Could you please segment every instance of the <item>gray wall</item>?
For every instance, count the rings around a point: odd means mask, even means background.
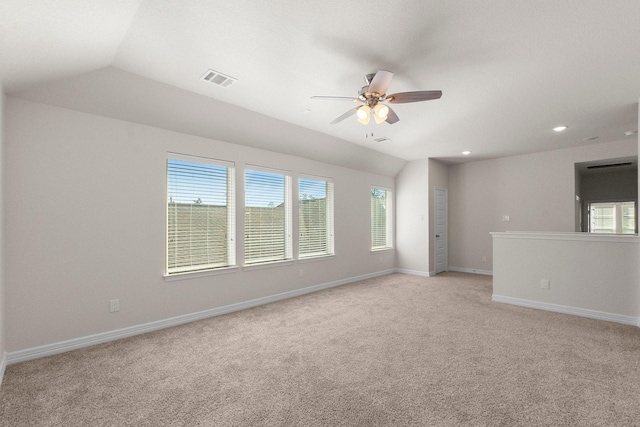
[[[382,272],[396,267],[427,275],[432,270],[431,229],[432,187],[449,187],[449,265],[457,268],[492,270],[491,231],[574,231],[575,163],[608,158],[638,155],[638,141],[626,140],[590,146],[447,166],[432,160],[409,161],[396,179],[310,160],[14,98],[6,97],[1,105],[4,120],[1,158],[3,194],[0,210],[4,220],[0,286],[0,350],[11,352],[145,323],[325,283]],[[168,282],[163,279],[165,248],[165,161],[167,151],[235,161],[238,184],[246,164],[289,170],[295,178],[299,173],[333,178],[335,185],[336,256],[322,260],[299,262],[263,269],[238,269],[235,273]],[[396,251],[370,252],[369,191],[372,185],[394,188],[396,199]],[[109,314],[108,299],[120,298],[121,312]],[[242,227],[242,209],[238,208],[238,227]],[[502,215],[510,215],[510,221],[502,221]],[[240,190],[237,199],[244,200]]]
[[[585,233],[512,233],[493,233],[494,254],[495,258],[493,281],[493,300],[532,307],[640,326],[640,306],[637,302],[640,291],[640,266],[636,261],[640,253],[640,241],[637,236],[621,235],[597,235]],[[548,280],[549,288],[541,289],[541,280]]]
[[[387,271],[395,267],[395,251],[370,252],[370,186],[375,185],[394,189],[394,178],[322,163],[306,159],[228,143],[14,98],[7,97],[5,108],[5,223],[6,263],[5,310],[6,350],[12,352],[134,326],[313,286]],[[295,179],[300,174],[332,178],[335,190],[335,256],[319,260],[308,260],[263,268],[240,268],[228,274],[192,278],[188,280],[167,281],[163,278],[165,258],[166,152],[173,152],[233,161],[236,167],[238,229],[242,231],[244,194],[242,190],[244,165],[254,165],[290,171]],[[120,299],[120,312],[109,313],[109,299]],[[242,260],[242,239],[238,239],[238,260]]]
[[[588,202],[609,201],[632,201],[638,199],[638,193],[637,170],[625,170],[627,171],[613,172],[615,171],[590,174],[583,174],[581,178],[581,188],[580,193],[582,199]]]
[[[460,164],[449,166],[449,266],[469,269],[492,270],[492,240],[489,232],[522,231],[575,232],[575,163],[604,159],[637,155],[638,143],[634,138],[615,142]],[[502,221],[507,214],[510,221]],[[488,262],[482,262],[484,256]]]
[[[429,159],[408,162],[401,171],[396,178],[396,219],[397,267],[402,271],[423,275],[428,275],[430,271],[430,261],[429,207],[431,203],[429,176]]]

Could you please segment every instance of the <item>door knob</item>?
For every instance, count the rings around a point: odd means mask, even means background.
[[[442,237],[438,234],[436,234],[436,237]]]

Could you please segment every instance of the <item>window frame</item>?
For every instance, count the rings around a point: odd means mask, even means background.
[[[376,252],[394,249],[394,215],[393,190],[387,187],[372,185],[370,188],[370,249],[372,252]],[[375,241],[374,234],[377,228],[374,219],[374,194],[377,190],[385,193],[385,203],[384,210],[385,208],[384,241],[384,245],[374,245]]]
[[[165,222],[165,259],[164,276],[166,280],[175,280],[186,277],[191,278],[206,275],[228,273],[237,269],[236,260],[236,199],[235,166],[234,162],[207,157],[168,152],[165,161],[165,189],[166,193],[165,206],[166,211]],[[170,163],[171,161],[184,162],[226,168],[225,197],[226,203],[226,234],[224,244],[225,250],[224,254],[225,262],[212,264],[205,263],[179,267],[170,268],[170,206],[171,202],[170,177]],[[194,191],[190,189],[186,192]]]
[[[302,174],[298,175],[297,200],[298,204],[297,208],[298,224],[298,260],[302,261],[334,256],[335,252],[334,230],[335,226],[335,188],[333,179],[324,177]],[[324,251],[309,252],[304,254],[301,252],[302,244],[302,219],[303,211],[300,203],[308,199],[302,199],[301,186],[301,181],[310,181],[323,182],[325,186],[325,206],[324,219],[325,223],[324,232],[325,234]]]
[[[243,237],[243,246],[244,250],[243,257],[243,268],[247,269],[267,267],[271,265],[285,263],[293,261],[292,216],[292,173],[286,170],[270,168],[256,165],[246,164],[243,171],[244,206]],[[249,206],[247,206],[247,172],[254,172],[283,176],[283,234],[283,254],[282,258],[276,258],[266,257],[247,260],[247,241],[248,237],[247,222],[247,215]]]

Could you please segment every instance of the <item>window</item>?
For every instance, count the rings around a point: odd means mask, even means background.
[[[234,164],[211,160],[173,155],[167,161],[167,263],[166,268],[167,274],[190,272],[230,266],[235,264],[235,241]]]
[[[306,178],[300,178],[298,192],[299,240],[299,258],[309,258],[333,254],[333,183],[325,180]]]
[[[630,202],[610,203],[591,203],[589,206],[589,231],[592,233],[604,233],[633,234],[636,232],[635,209],[635,202],[631,201]]]
[[[245,238],[244,242],[245,252],[245,264],[256,264],[292,259],[291,230],[291,175],[273,171],[259,170],[245,170]]]
[[[379,188],[371,188],[371,250],[379,250],[388,249],[393,247],[393,242],[392,227],[393,223],[392,210],[392,194],[391,190]]]

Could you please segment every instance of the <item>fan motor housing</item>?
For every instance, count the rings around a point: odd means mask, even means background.
[[[373,92],[369,92],[369,86],[363,86],[358,93],[360,100],[366,103],[370,106],[375,106],[385,95]]]

